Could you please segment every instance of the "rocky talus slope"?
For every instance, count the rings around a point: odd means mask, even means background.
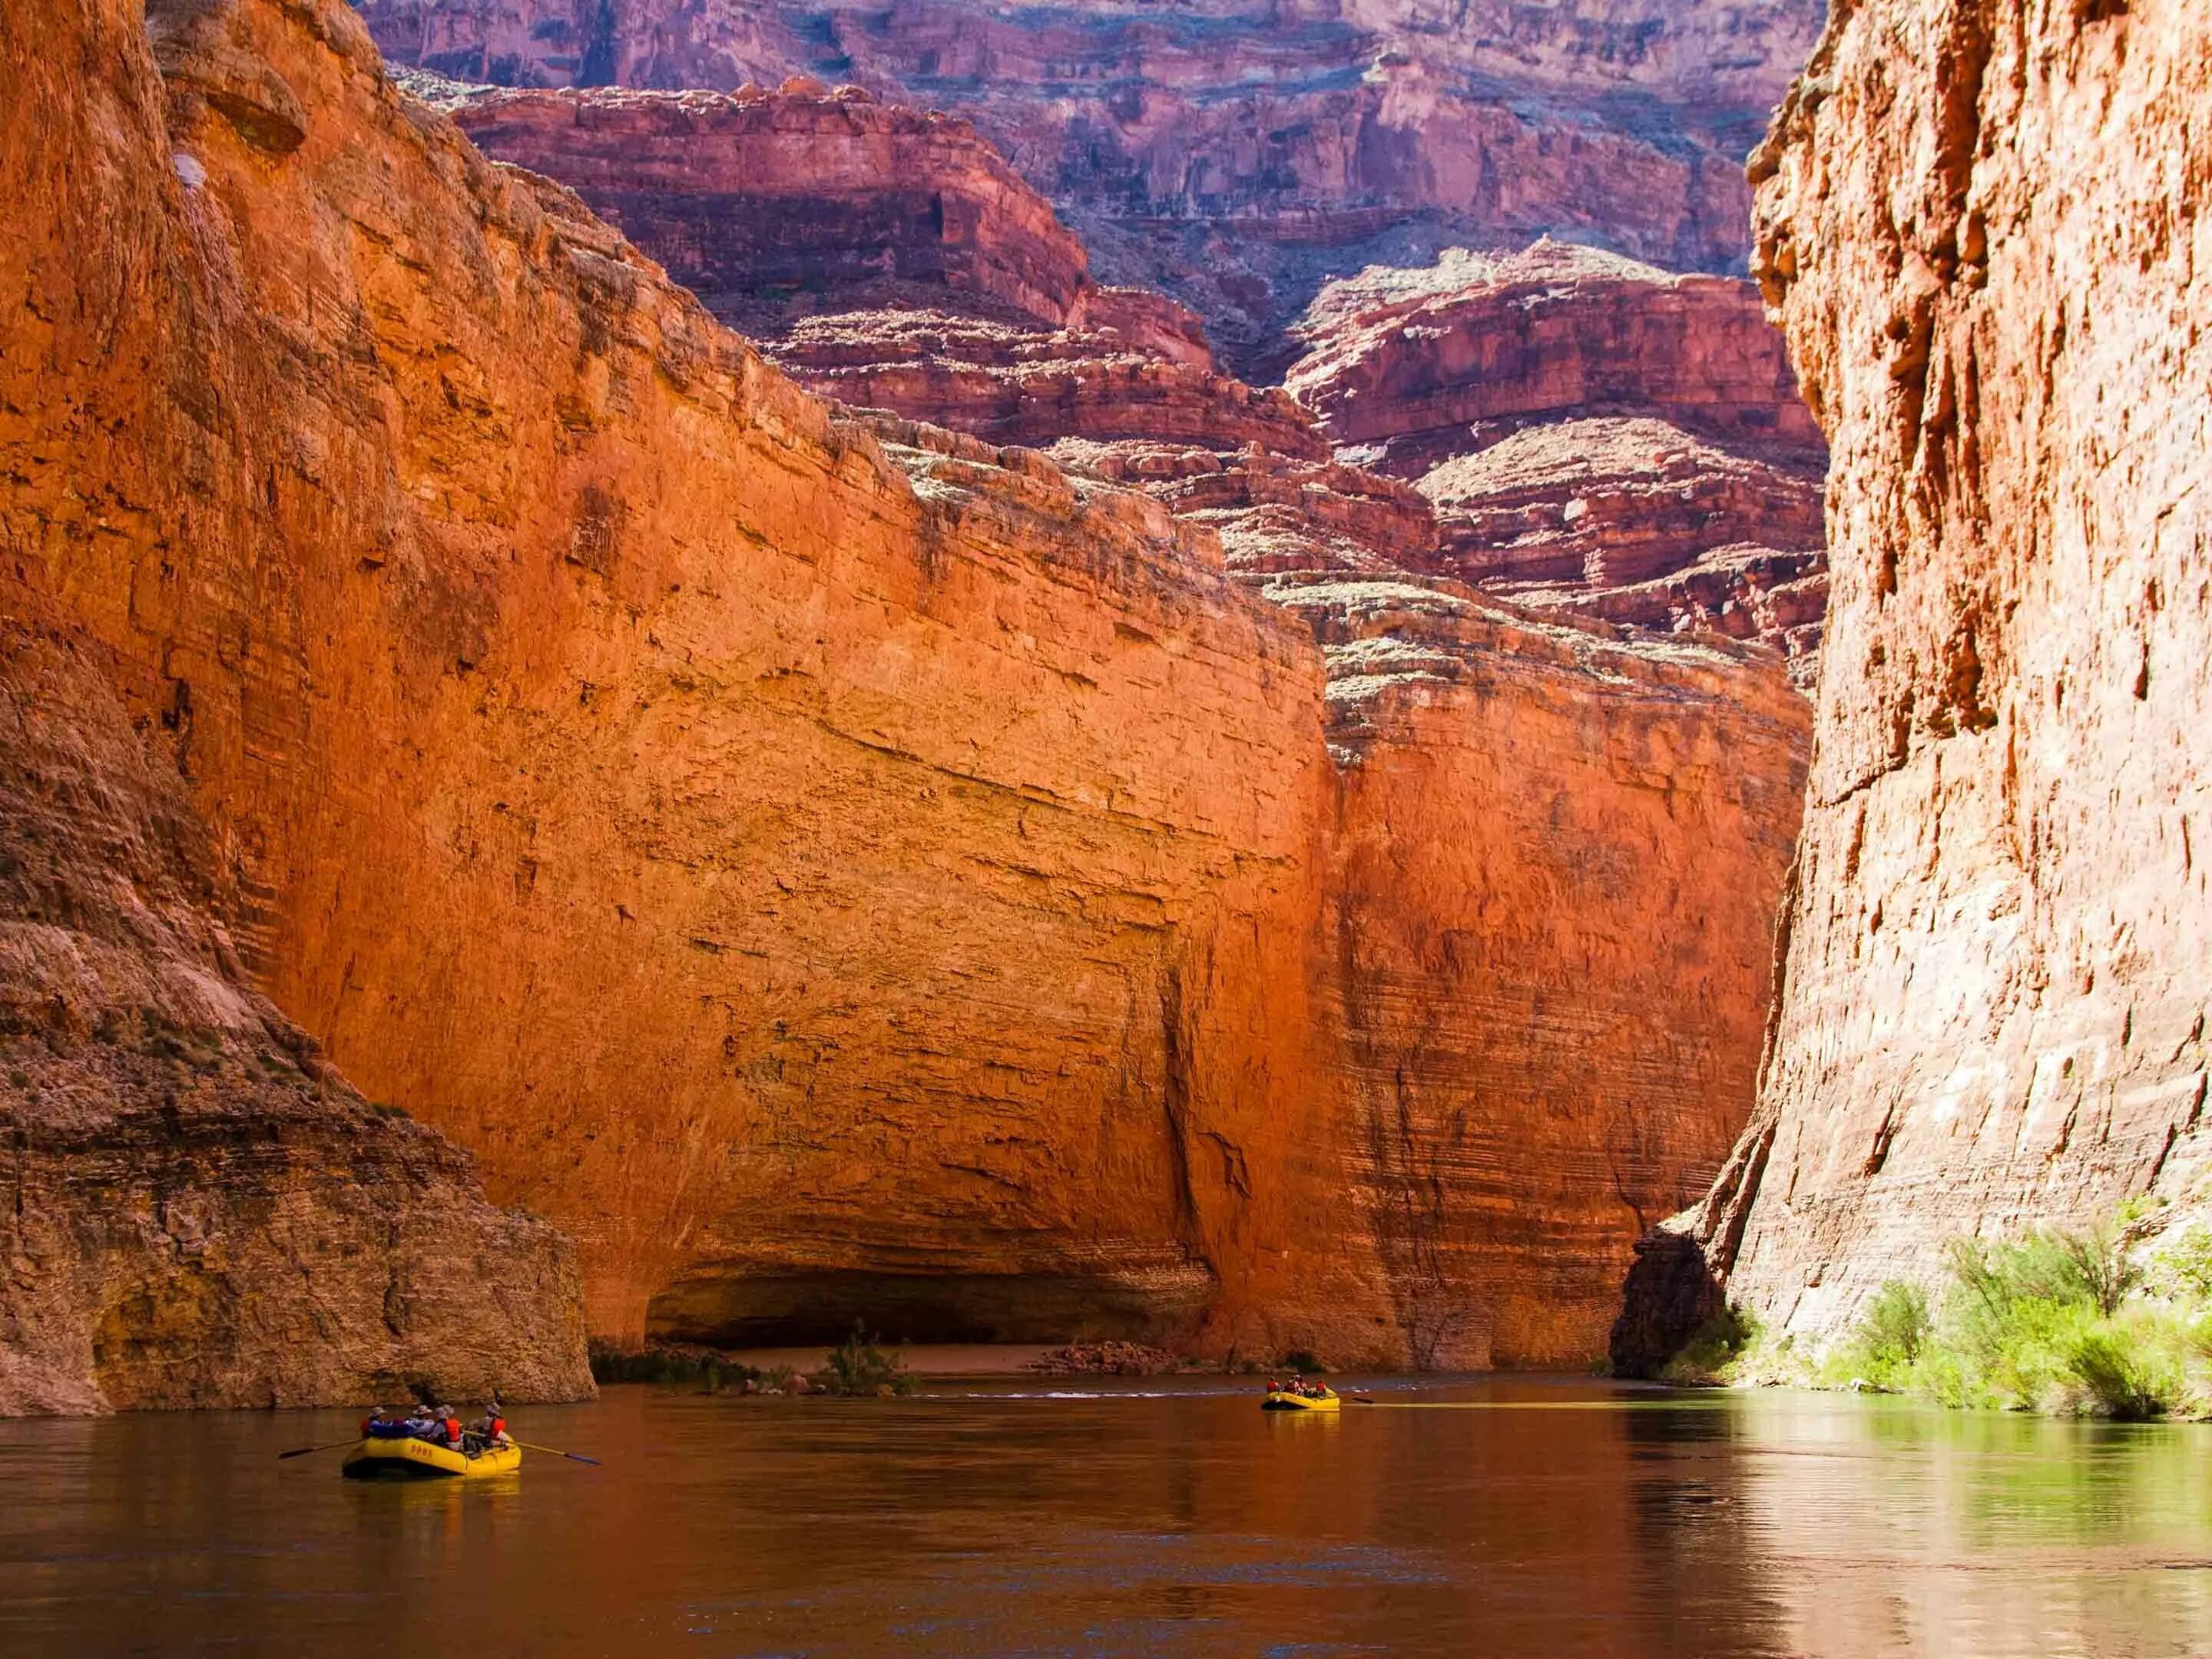
[[[1759,1115],[1722,1186],[1664,1253],[1703,1243],[1730,1291],[1788,1332],[1832,1334],[1887,1277],[1933,1278],[1945,1237],[2085,1221],[2136,1194],[2203,1199],[2212,1158],[2204,1034],[2212,905],[2203,859],[2212,508],[2203,484],[2212,428],[2212,222],[2205,194],[2212,173],[2212,17],[2185,0],[2048,8],[2019,3],[1924,7],[1876,0],[1842,8],[1759,155],[1758,277],[1784,317],[1809,399],[1834,444],[1833,589],[1808,821]]]
[[[1429,566],[1521,603],[1672,633],[1693,631],[1764,641],[1785,653],[1801,685],[1813,682],[1826,596],[1821,441],[1754,288],[1734,277],[1675,275],[1592,249],[1543,240],[1517,255],[1497,258],[1453,249],[1426,269],[1374,269],[1324,289],[1297,329],[1310,350],[1288,373],[1289,392],[1319,417],[1340,460],[1413,483],[1437,514],[1438,550]]]
[[[1271,380],[1290,356],[1285,331],[1322,280],[1380,260],[1398,264],[1453,244],[1515,246],[1553,231],[1681,268],[1741,268],[1748,214],[1740,163],[1818,32],[1820,1],[1579,0],[1537,7],[1487,0],[1203,0],[1168,9],[1139,0],[1006,8],[979,0],[911,0],[891,7],[790,0],[743,5],[667,0],[362,0],[362,10],[389,59],[461,79],[518,86],[734,89],[800,75],[858,82],[883,99],[968,115],[1090,242],[1115,280],[1168,291],[1203,315],[1229,362],[1249,379]]]
[[[1263,448],[1233,501],[1180,513],[1109,477],[1199,488],[1211,449],[1103,447],[1091,470],[894,415],[854,416],[797,387],[560,185],[494,161],[387,77],[359,18],[331,0],[71,1],[0,21],[21,95],[0,135],[25,234],[1,258],[0,552],[7,612],[77,651],[204,829],[237,971],[319,1041],[351,1079],[471,1147],[495,1200],[526,1203],[574,1235],[594,1332],[807,1340],[865,1316],[895,1337],[1146,1337],[1211,1353],[1308,1346],[1344,1361],[1555,1363],[1589,1357],[1635,1235],[1706,1178],[1745,1117],[1769,929],[1798,805],[1806,717],[1770,653],[1547,623],[1443,584],[1372,602],[1290,541],[1364,550],[1422,507],[1401,484],[1360,484],[1301,520],[1282,468],[1334,466]],[[1065,245],[1011,207],[976,239],[1018,293],[987,296],[1046,327],[1181,331],[1170,311],[1052,294]],[[1283,556],[1237,580],[1208,511],[1274,515]],[[1492,1066],[1540,1017],[1553,1069]],[[936,298],[956,289],[951,264],[887,274]],[[1502,750],[1487,734],[1524,720],[1558,741]],[[1434,876],[1401,878],[1435,824]]]

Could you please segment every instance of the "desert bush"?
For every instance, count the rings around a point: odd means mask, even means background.
[[[830,1395],[853,1397],[903,1395],[913,1392],[915,1381],[896,1353],[886,1353],[858,1322],[844,1342],[829,1354],[824,1369],[814,1377],[815,1387]]]
[[[1932,1317],[1925,1293],[1896,1280],[1877,1291],[1855,1330],[1832,1352],[1822,1376],[1829,1382],[1863,1379],[1879,1387],[1914,1392],[1947,1405],[2095,1414],[2121,1420],[2142,1420],[2206,1405],[2203,1361],[2212,1357],[2212,1234],[2194,1229],[2152,1256],[2137,1249],[2144,1210],[2131,1204],[2081,1232],[2044,1229],[2002,1243],[1955,1238],[1945,1249],[1945,1283]]]
[[[649,1344],[638,1349],[626,1349],[609,1342],[594,1340],[588,1348],[592,1378],[599,1383],[704,1384],[710,1392],[760,1376],[759,1371],[707,1350]]]
[[[2102,1321],[2079,1336],[2065,1354],[2066,1371],[2081,1392],[2082,1402],[2098,1413],[2122,1421],[2143,1421],[2164,1416],[2172,1410],[2182,1394],[2184,1381],[2180,1370],[2163,1351],[2159,1332],[2139,1326],[2131,1331],[2111,1321]]]
[[[1887,1392],[1905,1392],[1915,1385],[1917,1369],[1930,1338],[1932,1325],[1927,1294],[1920,1285],[1899,1279],[1887,1281],[1870,1299],[1858,1323],[1831,1359],[1825,1371],[1826,1380],[1838,1383],[1863,1383]]]

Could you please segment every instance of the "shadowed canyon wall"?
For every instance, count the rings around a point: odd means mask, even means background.
[[[1210,526],[1022,451],[907,422],[851,416],[798,390],[558,185],[484,160],[447,120],[392,86],[358,18],[339,4],[210,0],[84,0],[0,22],[23,88],[0,131],[26,235],[6,254],[0,595],[25,630],[90,665],[78,702],[131,733],[82,763],[95,780],[139,765],[204,826],[206,910],[238,966],[363,1086],[472,1148],[496,1200],[526,1204],[574,1235],[593,1330],[743,1338],[829,1335],[853,1313],[909,1336],[1151,1335],[1213,1352],[1308,1346],[1348,1361],[1586,1358],[1636,1232],[1710,1173],[1744,1117],[1767,930],[1796,816],[1804,719],[1770,654],[1552,626],[1442,584],[1410,605],[1316,590],[1288,609],[1231,580]],[[1528,1306],[1512,1264],[1543,1261],[1551,1305]],[[1064,259],[1016,260],[1034,299]],[[1604,903],[1586,915],[1563,897],[1589,872]]]
[[[2195,4],[1870,3],[1843,5],[1752,167],[1759,189],[1757,276],[1784,319],[1808,398],[1835,447],[1830,508],[1835,581],[1806,830],[1761,1110],[1723,1186],[1683,1233],[1708,1242],[1735,1294],[1791,1332],[1834,1333],[1885,1278],[1933,1279],[1945,1237],[2090,1220],[2136,1194],[2203,1200],[2212,1142],[2205,1112],[2212,894],[2203,866],[2212,601],[2212,137],[2201,118],[2212,87],[2212,18]]]
[[[156,720],[137,731],[105,672],[113,661],[88,641],[0,623],[0,1172],[11,1201],[0,1207],[0,1414],[168,1407],[303,1405],[334,1400],[404,1399],[417,1386],[457,1398],[569,1399],[591,1393],[574,1249],[541,1220],[488,1205],[468,1155],[389,1107],[372,1108],[325,1063],[315,1043],[248,986],[220,915],[222,878]]]
[[[1322,281],[1380,258],[1400,264],[1455,242],[1516,246],[1550,231],[1685,269],[1741,268],[1748,210],[1740,163],[1818,31],[1820,0],[1761,0],[1719,7],[1676,0],[1519,5],[1481,0],[1212,0],[1173,8],[1126,3],[1004,8],[976,0],[905,0],[892,5],[668,0],[367,0],[362,7],[389,59],[465,80],[521,86],[602,85],[730,90],[800,75],[858,82],[883,98],[970,116],[1023,174],[1058,204],[1114,280],[1164,289],[1204,315],[1228,362],[1248,378],[1271,379],[1293,355],[1285,333]]]

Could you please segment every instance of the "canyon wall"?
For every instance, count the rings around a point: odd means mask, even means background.
[[[1772,909],[1741,896],[1778,894],[1791,855],[1802,796],[1808,710],[1769,653],[1537,617],[1447,583],[1322,574],[1279,578],[1266,591],[1311,621],[1329,661],[1330,742],[1340,764],[1330,901],[1355,1133],[1351,1161],[1413,1361],[1425,1367],[1584,1366],[1618,1307],[1620,1268],[1644,1229],[1698,1194],[1697,1172],[1718,1166],[1732,1103],[1750,1099],[1771,976]]]
[[[1805,719],[1771,653],[1550,623],[1434,580],[1381,606],[1314,580],[1429,521],[1405,487],[1334,467],[1286,404],[1285,446],[1206,495],[1212,452],[1066,438],[1070,467],[970,434],[829,406],[789,382],[560,185],[484,159],[448,119],[394,87],[356,15],[328,1],[170,0],[77,0],[0,24],[23,91],[0,130],[24,234],[1,255],[0,586],[8,616],[90,666],[72,702],[132,733],[82,763],[94,788],[137,764],[202,826],[209,943],[362,1086],[472,1149],[495,1200],[528,1205],[574,1235],[592,1330],[609,1334],[813,1340],[865,1316],[893,1338],[1146,1336],[1215,1354],[1308,1346],[1346,1364],[1586,1359],[1636,1233],[1708,1176],[1745,1116],[1766,934],[1796,821]],[[1213,374],[1170,312],[1069,279],[1064,243],[1008,207],[1019,297],[981,295],[1047,329],[1164,330],[1152,359]],[[300,1088],[246,1037],[177,1042],[216,1063],[185,1107],[259,1111],[245,1066]],[[398,1137],[404,1122],[337,1093],[318,1121]],[[891,274],[937,296],[957,291],[955,260]],[[451,1173],[435,1137],[406,1127],[402,1154]],[[495,1224],[453,1197],[453,1227]]]
[[[1270,379],[1292,355],[1285,333],[1321,282],[1382,258],[1395,264],[1455,242],[1490,247],[1556,232],[1685,269],[1741,268],[1748,208],[1739,165],[1818,31],[1820,0],[1763,0],[1719,7],[1665,0],[1515,6],[1498,0],[1211,0],[1170,9],[1143,3],[1000,8],[981,0],[903,0],[896,5],[667,0],[362,0],[362,11],[392,62],[500,85],[733,89],[799,74],[860,83],[881,97],[967,115],[1067,216],[1115,281],[1164,289],[1202,314],[1231,363],[1249,378]]]
[[[1806,830],[1759,1115],[1722,1188],[1682,1236],[1709,1243],[1733,1293],[1784,1331],[1833,1334],[1885,1278],[1934,1279],[1946,1237],[2090,1221],[2135,1194],[2203,1200],[2212,1165],[2205,1034],[2212,889],[2207,889],[2204,735],[2212,710],[2212,504],[2203,487],[2212,440],[2211,137],[2201,116],[2212,88],[2212,18],[2189,3],[1838,5],[1825,40],[1752,166],[1759,192],[1757,276],[1785,321],[1808,398],[1833,442],[1833,591]]]
[[[317,1044],[248,985],[219,914],[222,877],[162,738],[135,730],[98,646],[0,622],[0,1173],[12,1200],[0,1213],[0,1415],[185,1406],[265,1407],[411,1397],[568,1399],[591,1394],[575,1250],[542,1220],[487,1204],[469,1156],[394,1108],[367,1103],[323,1060]]]

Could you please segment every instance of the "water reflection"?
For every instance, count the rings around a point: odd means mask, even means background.
[[[1890,1402],[1796,1395],[1662,1395],[1580,1383],[1504,1382],[1378,1395],[1386,1404],[1330,1416],[1263,1415],[1249,1395],[1215,1389],[1058,1391],[948,1388],[910,1403],[745,1401],[622,1389],[595,1407],[531,1413],[524,1431],[605,1457],[598,1471],[534,1457],[513,1482],[392,1487],[340,1482],[331,1458],[276,1464],[273,1450],[343,1433],[343,1415],[161,1417],[0,1425],[0,1648],[8,1653],[629,1654],[1331,1654],[1384,1651],[1581,1656],[2199,1654],[2212,1650],[2212,1431],[2183,1426],[2123,1429],[1927,1412]]]

